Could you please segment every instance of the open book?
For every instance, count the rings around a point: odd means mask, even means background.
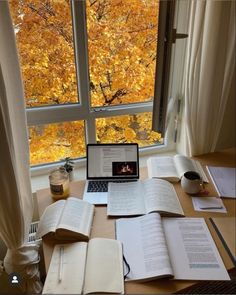
[[[170,277],[175,279],[194,280],[228,280],[230,279],[214,242],[203,218],[161,218],[158,213],[152,213],[140,217],[130,218],[123,218],[116,220],[116,238],[123,243],[123,254],[130,269],[130,271],[127,276],[127,280],[150,280],[165,277]]]
[[[186,171],[193,171],[198,172],[204,182],[208,182],[207,176],[206,175],[199,162],[182,155],[176,155],[174,156],[167,156],[151,157],[147,160],[148,176],[150,178],[159,178],[167,180],[171,182],[178,182]]]
[[[72,197],[71,197],[66,200],[60,200],[48,206],[45,210],[40,219],[40,220],[37,232],[37,238],[46,236],[58,239],[71,240],[82,240],[87,241],[89,238],[92,223],[94,214],[94,205],[82,200]]]
[[[120,242],[115,240],[102,238],[94,238],[88,242],[78,242],[66,244],[60,244],[55,246],[49,268],[44,287],[43,294],[75,294],[102,293],[100,292],[124,294],[123,264],[122,247]]]
[[[159,179],[147,179],[129,183],[109,183],[108,196],[107,215],[113,216],[140,215],[156,211],[164,215],[179,216],[177,215],[183,216],[184,214],[183,210],[179,201],[178,197],[172,184],[167,181]]]

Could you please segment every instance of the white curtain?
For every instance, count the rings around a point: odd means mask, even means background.
[[[25,110],[23,90],[19,65],[15,41],[15,37],[8,6],[8,1],[0,1],[0,164],[0,233],[0,237],[4,242],[8,249],[4,262],[4,268],[7,273],[18,273],[22,281],[21,287],[25,293],[39,293],[42,289],[38,269],[39,256],[38,251],[39,245],[33,244],[27,244],[28,234],[33,212],[33,202],[30,182],[29,165],[29,154]]]
[[[184,120],[185,136],[185,153],[190,156],[212,152],[215,150],[220,131],[229,94],[233,82],[233,75],[235,68],[235,39],[236,35],[235,28],[235,1],[192,0],[191,5],[191,9],[188,44],[186,62],[184,98],[185,98]]]

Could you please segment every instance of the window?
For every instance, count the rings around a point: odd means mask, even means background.
[[[136,142],[142,147],[150,147],[163,144],[164,140],[161,134],[151,130],[153,101],[155,86],[155,80],[157,52],[157,35],[159,23],[159,0],[89,0],[83,1],[55,0],[11,0],[10,5],[20,57],[25,93],[29,131],[30,155],[31,165],[38,165],[57,161],[68,156],[75,158],[84,157],[86,143],[125,142]]]

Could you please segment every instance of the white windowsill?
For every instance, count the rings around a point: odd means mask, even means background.
[[[45,174],[33,176],[31,176],[31,184],[33,194],[35,191],[42,189],[49,187],[49,182],[48,173],[45,173]],[[175,151],[171,151],[173,152],[163,153],[157,153],[150,155],[140,155],[139,160],[139,164],[140,168],[146,166],[146,162],[149,157],[152,156],[160,156],[174,155],[175,153]],[[75,169],[74,170],[74,180],[85,180],[86,178],[86,167],[79,167]]]

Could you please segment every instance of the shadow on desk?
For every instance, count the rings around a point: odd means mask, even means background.
[[[200,282],[192,286],[182,290],[175,293],[173,294],[235,294],[236,290],[236,268],[233,268],[235,269],[229,271],[229,276],[230,274],[231,281],[208,281]]]

